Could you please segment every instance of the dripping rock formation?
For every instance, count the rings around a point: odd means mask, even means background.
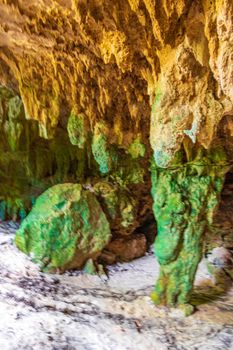
[[[233,158],[233,0],[115,0],[30,0],[0,0],[0,219],[24,220],[16,236],[16,244],[45,269],[81,268],[90,259],[111,263],[121,260],[126,261],[143,255],[154,240],[157,220],[157,236],[155,244],[155,253],[161,266],[160,276],[151,297],[155,303],[181,307],[188,315],[193,309],[190,300],[196,270],[203,251],[203,235],[210,229],[219,200],[226,173],[230,173]]]

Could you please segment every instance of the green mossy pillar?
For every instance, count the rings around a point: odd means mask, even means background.
[[[174,163],[169,169],[159,168],[153,161],[152,168],[152,183],[153,209],[158,225],[158,234],[155,243],[155,253],[160,265],[160,274],[156,284],[155,289],[151,296],[155,304],[160,304],[172,307],[178,306],[183,309],[186,315],[193,313],[193,307],[190,303],[190,298],[197,268],[202,256],[202,247],[203,235],[207,225],[211,224],[214,211],[217,205],[224,180],[224,176],[227,170],[225,155],[221,148],[207,152],[200,149],[196,156],[189,162],[184,163],[182,160],[182,151],[178,154]]]

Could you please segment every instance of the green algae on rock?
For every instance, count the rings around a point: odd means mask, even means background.
[[[117,161],[117,154],[115,149],[114,148],[108,141],[107,135],[108,131],[107,125],[104,123],[99,122],[95,125],[93,138],[92,143],[92,151],[94,158],[98,164],[99,165],[99,169],[101,174],[106,174],[110,172]]]
[[[67,127],[68,134],[72,145],[78,146],[79,148],[83,149],[88,140],[89,128],[87,117],[82,113],[77,113],[75,109],[73,109],[69,117]]]
[[[108,221],[101,207],[94,194],[89,191],[83,189],[80,184],[60,184],[50,188],[39,197],[29,215],[25,218],[16,234],[15,242],[17,247],[25,253],[31,256],[34,262],[38,263],[43,271],[53,272],[58,270],[63,271],[74,268],[82,268],[85,263],[88,259],[94,259],[100,254],[102,250],[108,243],[111,237],[111,233]]]
[[[140,138],[138,136],[130,145],[128,151],[128,152],[131,156],[134,159],[138,159],[140,157],[144,157],[146,150],[145,146],[144,144],[140,142]]]
[[[115,183],[115,184],[105,181],[100,181],[94,185],[94,190],[99,199],[100,202],[109,221],[112,231],[118,231],[122,235],[130,235],[133,231],[138,225],[137,216],[137,212],[138,202],[126,187],[121,187]]]
[[[39,137],[39,129],[37,123],[31,120],[27,120],[21,98],[12,90],[0,86],[0,126],[2,129],[0,136],[0,220],[12,219],[15,220],[24,218],[31,208],[37,197],[49,187],[61,182],[82,182],[89,165],[87,158],[87,149],[82,150],[81,147],[85,145],[89,130],[86,126],[86,122],[83,115],[75,115],[75,108],[70,115],[72,126],[74,118],[80,128],[74,132],[74,128],[70,128],[73,132],[72,136],[77,138],[79,134],[80,136],[78,145],[72,145],[69,138],[69,133],[61,127],[57,127],[53,140],[46,140]],[[84,121],[85,131],[80,127]]]
[[[132,141],[128,140],[123,148],[116,144],[117,140],[109,136],[108,124],[98,121],[91,130],[89,120],[84,113],[80,113],[77,106],[74,106],[64,122],[64,125],[60,124],[54,133],[54,138],[50,140],[40,138],[37,122],[26,119],[22,101],[16,93],[6,88],[0,88],[0,124],[4,130],[0,137],[0,219],[4,220],[8,219],[21,220],[27,215],[38,196],[48,188],[59,183],[82,183],[87,186],[95,187],[96,194],[102,205],[109,222],[114,237],[132,234],[135,229],[141,225],[143,218],[138,219],[141,211],[140,196],[141,190],[147,194],[147,203],[151,203],[149,194],[150,182],[145,183],[144,179],[148,162],[146,161],[145,148],[141,141],[141,136],[134,137]],[[19,137],[4,126],[8,122],[12,124],[11,131],[16,127],[18,122],[22,127],[22,131]],[[102,191],[98,184],[102,181]],[[7,141],[11,136],[11,144]],[[151,205],[149,205],[151,214],[152,215]]]
[[[183,309],[186,315],[193,313],[193,308],[190,302],[190,298],[194,280],[198,264],[202,256],[202,242],[203,234],[207,226],[212,223],[213,214],[217,204],[224,180],[224,176],[228,169],[225,164],[226,158],[223,150],[219,147],[209,151],[199,150],[190,162],[182,163],[182,151],[178,152],[170,168],[167,169],[159,168],[153,160],[152,166],[152,194],[154,202],[153,209],[158,225],[158,234],[155,243],[155,254],[161,266],[159,279],[156,283],[155,289],[152,295],[152,300],[157,304],[164,304],[172,307],[177,306]]]

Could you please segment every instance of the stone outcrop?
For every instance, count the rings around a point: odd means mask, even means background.
[[[50,272],[63,271],[67,269],[82,268],[88,259],[96,259],[111,238],[111,232],[108,221],[103,211],[94,194],[87,190],[83,190],[81,185],[77,184],[61,184],[52,187],[42,194],[37,200],[33,208],[17,232],[15,242],[19,249],[31,256],[33,261],[40,264],[41,270]]]
[[[212,215],[224,179],[224,175],[232,161],[233,137],[232,129],[233,97],[233,6],[232,0],[127,0],[107,1],[97,0],[57,0],[52,1],[0,0],[0,124],[2,133],[0,137],[1,161],[1,217],[24,217],[39,194],[52,185],[67,182],[81,183],[95,193],[110,223],[116,246],[122,239],[143,233],[152,217],[149,171],[151,156],[157,168],[158,182],[154,180],[155,173],[152,168],[152,180],[159,188],[153,189],[154,213],[158,223],[157,256],[170,256],[166,264],[181,256],[186,243],[183,224],[193,220],[200,225],[195,242],[200,242],[202,234]],[[168,215],[177,214],[183,200],[185,208],[178,213],[186,219],[167,226],[167,219],[162,216],[168,206]],[[190,273],[182,270],[177,278],[179,286]],[[175,197],[175,212],[170,206],[170,192]],[[162,176],[166,178],[163,194],[159,195]],[[199,243],[194,248],[196,255],[200,254]],[[192,192],[203,188],[200,197]],[[191,260],[194,275],[197,262]],[[174,277],[177,270],[175,266],[175,271],[165,272]],[[163,242],[163,229],[166,225],[167,231]],[[192,277],[188,283],[188,291],[192,286]]]

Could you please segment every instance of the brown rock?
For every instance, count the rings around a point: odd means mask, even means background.
[[[142,234],[136,234],[138,235],[133,235],[123,238],[118,238],[112,241],[106,248],[106,250],[110,251],[111,253],[115,254],[116,258],[116,260],[121,261],[129,261],[133,259],[138,258],[144,255],[146,251],[146,239],[144,235]]]
[[[93,129],[97,120],[105,120],[111,141],[125,147],[129,146],[135,135],[142,135],[142,141],[148,144],[148,128],[150,121],[151,105],[154,105],[151,123],[151,145],[156,154],[163,150],[167,159],[163,160],[157,155],[157,162],[167,164],[187,137],[205,147],[213,140],[216,128],[222,117],[233,110],[233,36],[233,0],[192,1],[188,0],[155,0],[79,1],[48,1],[24,0],[18,1],[0,0],[0,83],[9,87],[14,86],[22,97],[27,117],[39,121],[41,136],[48,138],[52,137],[57,126],[64,117],[64,111],[76,108],[79,113],[84,112]]]

